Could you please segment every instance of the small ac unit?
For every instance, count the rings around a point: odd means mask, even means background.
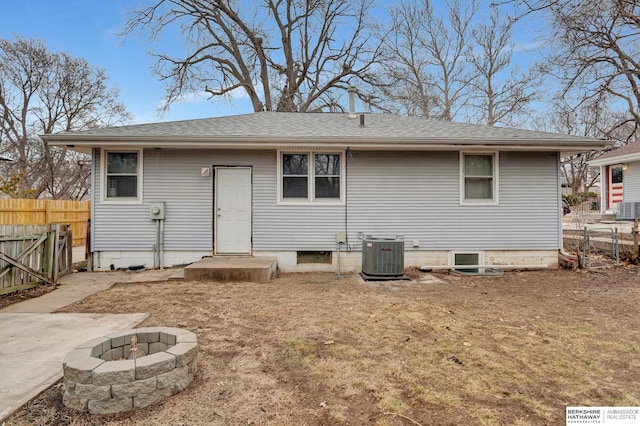
[[[640,219],[640,202],[622,202],[618,204],[618,208],[617,219],[622,220],[631,220]]]
[[[367,236],[363,239],[362,246],[362,272],[367,275],[374,276],[402,276],[404,272],[404,240],[396,238],[374,238]]]

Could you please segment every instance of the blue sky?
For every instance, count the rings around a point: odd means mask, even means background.
[[[120,88],[120,98],[134,118],[135,123],[198,118],[252,112],[250,104],[239,99],[232,105],[225,101],[209,101],[193,102],[175,105],[162,117],[158,116],[157,109],[164,97],[164,86],[151,71],[154,60],[147,53],[151,48],[143,40],[135,38],[125,40],[117,35],[127,17],[127,9],[135,2],[114,0],[0,0],[0,38],[14,39],[14,34],[41,39],[52,52],[65,52],[85,59],[94,66],[105,68],[112,84]]]
[[[236,99],[232,104],[225,100],[193,101],[171,106],[170,111],[162,116],[158,115],[157,109],[164,97],[164,86],[150,70],[155,60],[146,53],[154,48],[144,40],[132,37],[125,40],[117,35],[127,18],[127,10],[141,2],[137,1],[107,0],[0,0],[0,37],[13,39],[14,34],[43,40],[52,52],[64,51],[74,56],[83,58],[93,65],[105,68],[112,84],[120,87],[120,99],[132,115],[134,123],[188,119],[252,112],[251,104],[245,99]],[[519,28],[529,28],[516,33],[514,40],[519,47],[533,44],[536,35],[531,29],[531,23],[526,23]],[[517,54],[514,59],[525,68],[535,55],[529,50]],[[173,43],[165,38],[162,43]],[[176,46],[181,40],[175,37]]]

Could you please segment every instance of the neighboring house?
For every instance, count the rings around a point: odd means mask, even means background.
[[[590,166],[600,166],[601,186],[601,209],[603,213],[616,213],[619,209],[619,203],[623,202],[628,203],[640,203],[640,141],[635,141],[609,152],[590,162]]]
[[[341,246],[340,260],[344,270],[359,270],[361,259],[359,236],[390,237],[402,235],[405,241],[405,266],[454,265],[458,254],[487,265],[557,266],[558,251],[562,246],[560,179],[560,154],[605,148],[607,142],[579,137],[376,114],[259,112],[251,114],[185,121],[126,126],[42,136],[49,144],[63,146],[93,155],[92,248],[96,270],[144,264],[148,267],[189,263],[209,255],[245,255],[277,257],[278,267],[283,271],[336,270],[338,238],[347,237]]]

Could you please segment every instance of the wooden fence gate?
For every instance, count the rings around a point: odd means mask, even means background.
[[[55,284],[59,277],[71,272],[73,268],[72,253],[72,233],[69,225],[57,224],[49,225],[0,225],[0,294],[10,293],[19,290],[36,286],[41,283]]]

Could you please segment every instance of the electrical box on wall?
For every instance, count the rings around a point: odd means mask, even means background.
[[[149,208],[150,218],[153,220],[164,220],[165,218],[165,203],[163,202],[154,202],[150,203]]]

